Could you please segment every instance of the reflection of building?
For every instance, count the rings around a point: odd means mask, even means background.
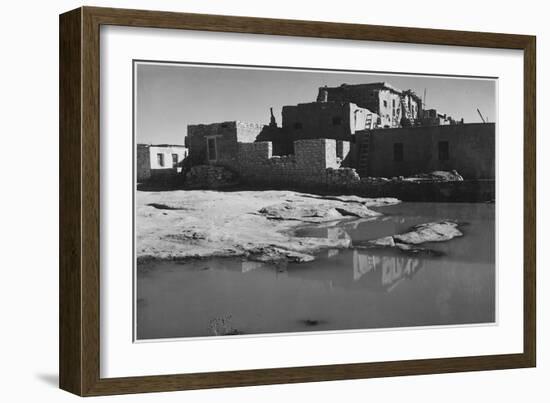
[[[403,256],[387,256],[370,254],[361,252],[354,250],[354,280],[358,280],[368,273],[380,273],[380,283],[386,290],[391,291],[396,284],[400,281],[415,274],[421,267],[421,262],[418,258],[414,258]]]
[[[357,281],[366,274],[372,272],[377,272],[381,273],[381,285],[390,291],[402,280],[413,275],[420,269],[421,265],[420,260],[416,258],[392,256],[384,256],[362,253],[355,250],[353,255],[354,257],[354,280]]]
[[[354,250],[346,256],[336,250],[328,250],[326,255],[329,261],[321,262],[317,261],[311,264],[294,265],[288,269],[288,278],[296,277],[302,279],[327,283],[331,286],[353,289],[366,289],[379,292],[390,292],[403,280],[411,277],[422,268],[422,260],[411,257],[394,255],[395,251],[364,251]],[[337,268],[327,263],[337,259]],[[342,259],[348,258],[347,262]]]
[[[188,149],[181,145],[177,145],[161,144],[157,145],[143,144],[137,144],[136,167],[136,171],[137,181],[140,182],[159,177],[168,177],[181,171],[181,163],[187,156]]]
[[[265,263],[261,262],[251,261],[247,260],[243,260],[241,264],[241,272],[244,273],[250,272],[256,270],[256,269],[260,269],[265,266]]]
[[[353,256],[353,280],[356,281],[360,279],[364,275],[375,269],[376,265],[374,261],[375,256],[354,251]]]
[[[332,241],[332,242],[340,244],[340,243],[335,241],[344,240],[351,240],[351,238],[347,232],[346,229],[341,226],[324,226],[317,224],[316,225],[305,227],[297,232],[298,236],[302,236],[306,230],[305,236],[309,237],[322,238]]]

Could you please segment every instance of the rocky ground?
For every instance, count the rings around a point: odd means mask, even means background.
[[[328,248],[350,248],[350,238],[329,238],[297,237],[293,234],[299,226],[307,224],[324,224],[333,225],[342,220],[354,220],[374,217],[382,215],[371,208],[399,203],[398,199],[390,198],[373,199],[354,196],[322,196],[286,191],[248,191],[226,192],[203,190],[148,192],[138,191],[136,195],[136,250],[138,262],[153,259],[169,260],[176,259],[233,256],[244,256],[251,260],[268,262],[287,261],[303,262],[313,260],[315,251]],[[395,248],[407,253],[436,253],[424,247],[424,243],[448,241],[463,235],[457,223],[449,220],[420,224],[403,233],[372,240],[353,247],[368,248]]]
[[[365,218],[380,215],[373,207],[399,203],[395,198],[370,199],[353,196],[320,196],[287,191],[253,191],[227,192],[192,190],[193,191],[136,192],[136,250],[138,262],[149,259],[182,259],[194,257],[225,256],[245,256],[252,260],[267,261],[287,260],[294,261],[306,261],[314,259],[312,253],[325,248],[348,248],[350,240],[294,237],[293,232],[297,227],[306,223],[320,223],[338,220]]]

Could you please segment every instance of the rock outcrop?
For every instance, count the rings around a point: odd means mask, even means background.
[[[448,241],[456,237],[464,235],[459,229],[459,224],[452,221],[441,221],[422,224],[415,226],[408,232],[401,234],[379,238],[368,242],[367,246],[374,247],[384,247],[397,248],[404,251],[412,252],[429,251],[428,249],[417,246],[431,242],[441,242]]]
[[[330,199],[315,195],[285,191],[256,191],[224,192],[200,190],[186,191],[156,192],[136,192],[136,252],[138,261],[153,259],[173,259],[200,258],[218,256],[241,256],[251,260],[275,262],[280,261],[292,261],[301,262],[313,260],[315,251],[330,248],[349,248],[352,240],[329,237],[300,237],[294,235],[295,229],[306,222],[317,223],[329,223],[337,220],[373,217],[380,214],[369,208],[400,202],[395,199],[375,199],[340,196],[335,196]]]
[[[322,222],[342,219],[346,217],[350,217],[363,218],[377,216],[382,214],[369,209],[365,204],[352,202],[347,202],[336,200],[325,200],[321,203],[319,198],[316,202],[304,202],[300,203],[292,202],[285,202],[272,205],[260,209],[259,213],[270,219],[289,220],[296,220],[306,222]]]

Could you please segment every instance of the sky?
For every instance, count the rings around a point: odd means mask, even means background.
[[[179,64],[154,64],[138,63],[136,73],[135,91],[136,103],[136,139],[138,143],[168,144],[183,144],[188,124],[212,123],[235,120],[257,123],[268,124],[270,117],[269,107],[273,107],[277,123],[281,126],[281,110],[283,106],[316,101],[318,88],[324,86],[338,86],[343,83],[352,84],[384,81],[401,90],[411,89],[421,97],[426,93],[426,108],[436,108],[439,113],[446,113],[456,119],[464,118],[466,123],[482,122],[476,108],[491,122],[496,121],[496,79],[460,78],[428,76],[316,71],[288,70],[277,68],[243,68],[223,66],[203,66]]]

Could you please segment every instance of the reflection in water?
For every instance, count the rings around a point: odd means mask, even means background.
[[[326,271],[307,268],[307,264],[301,264],[302,268],[295,268],[276,271],[291,278],[295,277],[305,280],[322,282],[332,285],[346,288],[359,287],[382,291],[390,291],[403,279],[412,277],[422,266],[422,260],[416,257],[397,256],[387,255],[374,254],[361,250],[352,250],[352,264],[338,269],[331,268]],[[214,266],[216,270],[238,271],[242,273],[247,273],[257,269],[264,269],[267,263],[243,260],[230,265]],[[340,254],[342,250],[336,249],[328,249],[317,257],[325,255],[327,260]],[[354,285],[353,282],[361,282]]]
[[[421,267],[420,260],[416,258],[404,257],[395,257],[370,255],[354,251],[354,280],[357,281],[364,275],[368,273],[374,273],[381,272],[381,285],[389,291],[401,280],[406,277],[411,277]]]
[[[422,266],[422,260],[418,258],[388,254],[384,255],[378,249],[374,254],[363,250],[352,250],[349,259],[351,263],[337,268],[331,265],[325,270],[313,268],[308,266],[315,266],[315,262],[311,264],[303,264],[288,271],[288,276],[311,281],[324,282],[332,287],[353,288],[366,288],[375,291],[389,292],[403,279],[412,277]],[[324,253],[329,261],[344,251],[336,249],[330,249]]]
[[[159,262],[140,265],[137,272],[137,339],[206,336],[223,333],[220,329],[226,329],[226,334],[246,334],[416,326],[495,322],[494,205],[480,204],[407,203],[383,209],[387,216],[303,227],[296,233],[300,236],[351,239],[354,245],[360,245],[368,240],[407,231],[410,227],[421,223],[443,219],[454,219],[463,223],[464,237],[441,243],[426,245],[440,253],[441,257],[409,255],[394,249],[329,249],[321,252],[313,262],[282,266],[231,258],[220,258],[182,262]]]

